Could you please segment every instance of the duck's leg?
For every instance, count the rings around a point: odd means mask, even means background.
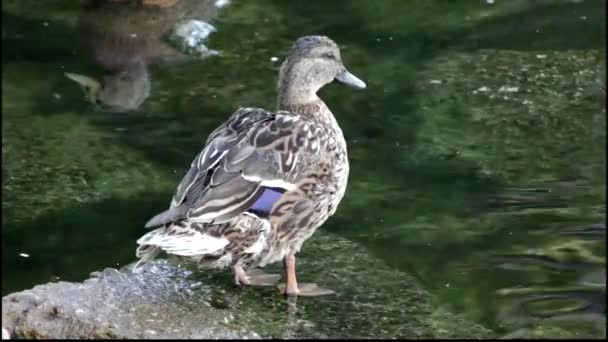
[[[286,295],[291,296],[298,295],[300,291],[299,291],[297,282],[295,266],[295,254],[290,254],[285,257],[284,262],[285,271],[286,275],[286,284],[284,292]]]
[[[243,268],[239,265],[234,265],[233,268],[234,280],[235,286],[239,286],[249,285],[250,283],[249,277],[246,274]]]
[[[296,277],[296,270],[295,263],[296,265],[295,254],[292,253],[287,255],[284,260],[284,264],[286,276],[286,284],[280,284],[279,288],[282,293],[288,296],[319,296],[332,294],[336,293],[333,290],[321,288],[313,283],[303,283],[298,285]]]

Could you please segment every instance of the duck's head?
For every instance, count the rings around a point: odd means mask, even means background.
[[[279,79],[279,90],[281,98],[281,102],[285,101],[291,103],[306,103],[315,99],[317,91],[326,84],[336,81],[358,89],[367,88],[365,83],[347,70],[342,61],[338,45],[328,37],[322,36],[306,36],[298,39],[292,47],[281,67]]]
[[[81,86],[87,100],[95,105],[99,110],[111,112],[124,112],[137,110],[140,107],[150,94],[150,81],[146,66],[142,63],[136,63],[126,69],[117,73],[104,76],[99,80],[87,76],[70,73],[66,73],[66,77],[74,81]]]

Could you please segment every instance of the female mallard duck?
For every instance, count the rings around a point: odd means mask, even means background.
[[[278,276],[266,275],[253,269],[284,259],[286,284],[282,286],[286,295],[319,295],[333,293],[314,284],[298,284],[296,280],[295,255],[304,243],[336,210],[346,190],[349,167],[346,144],[342,131],[332,113],[317,94],[320,88],[335,80],[359,89],[366,88],[365,83],[347,71],[342,63],[338,46],[331,39],[321,36],[307,36],[297,40],[281,67],[278,85],[278,111],[272,112],[257,108],[240,108],[223,124],[210,134],[204,149],[194,160],[189,170],[177,188],[170,209],[152,218],[145,227],[160,227],[139,238],[136,256],[141,259],[135,268],[158,255],[162,251],[172,255],[190,258],[206,268],[232,268],[236,285],[269,285],[269,281],[278,280]]]

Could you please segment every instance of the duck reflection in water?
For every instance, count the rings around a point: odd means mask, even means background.
[[[104,74],[96,78],[73,73],[66,73],[67,77],[80,85],[84,92],[87,100],[95,105],[100,110],[116,112],[124,112],[138,110],[150,95],[151,85],[148,66],[152,64],[162,64],[179,62],[191,59],[190,55],[173,46],[167,40],[177,25],[191,20],[206,25],[207,31],[202,35],[206,36],[214,30],[211,25],[206,24],[218,14],[220,7],[227,2],[217,0],[91,0],[84,5],[79,20],[79,29],[82,47],[87,55]],[[202,32],[197,32],[198,38]]]

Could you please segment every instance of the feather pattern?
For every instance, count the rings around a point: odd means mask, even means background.
[[[233,267],[236,275],[251,267],[262,267],[299,251],[303,243],[335,212],[346,190],[349,168],[346,144],[342,131],[332,113],[316,94],[319,88],[335,79],[345,69],[339,60],[339,52],[334,42],[325,37],[306,37],[297,42],[281,68],[279,80],[279,111],[269,111],[259,108],[240,108],[210,134],[202,151],[195,157],[176,190],[169,208],[148,221],[145,226],[154,229],[138,240],[137,257],[141,259],[136,268],[163,252],[196,261],[202,267],[218,268]],[[338,57],[330,60],[325,57],[329,52]]]
[[[280,182],[287,188],[306,168],[294,169],[295,161],[301,158],[312,161],[318,158],[316,151],[320,144],[318,134],[321,130],[320,124],[311,120],[306,120],[299,115],[284,111],[274,113],[256,108],[241,108],[235,112],[231,119],[211,134],[208,144],[192,163],[190,169],[179,185],[169,210],[154,217],[147,223],[146,227],[158,226],[179,219],[187,218],[201,222],[223,223],[237,216],[248,209],[263,192],[262,185]]]

